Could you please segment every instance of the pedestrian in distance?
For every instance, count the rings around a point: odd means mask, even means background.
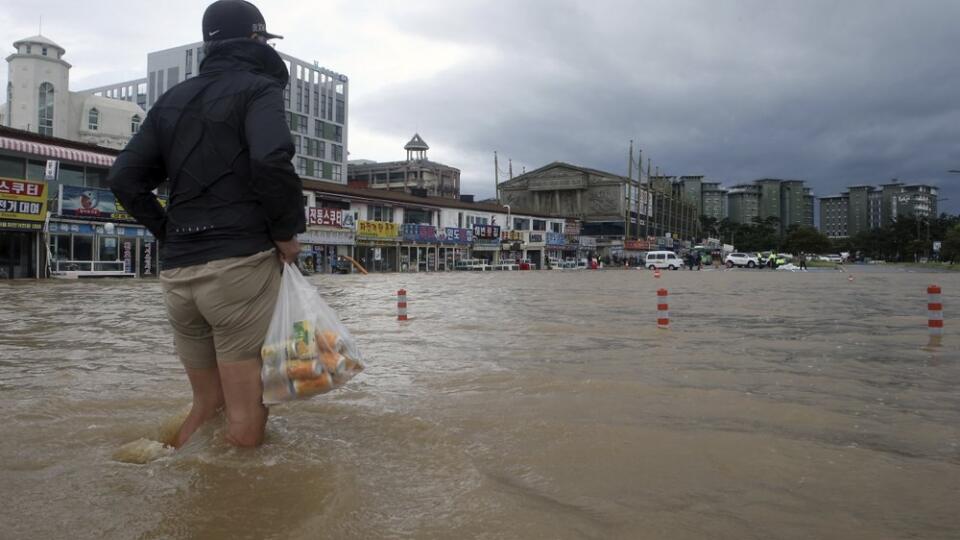
[[[806,270],[807,268],[807,259],[805,253],[801,252],[799,256],[799,266],[800,270]]]
[[[295,151],[283,108],[283,92],[290,76],[283,60],[267,41],[279,37],[268,32],[263,16],[253,4],[240,0],[218,0],[208,6],[201,20],[205,54],[197,74],[163,93],[110,171],[108,181],[118,200],[138,222],[146,226],[160,241],[162,270],[160,278],[177,354],[183,364],[193,391],[193,407],[180,429],[174,446],[183,446],[198,427],[225,408],[227,441],[235,446],[252,447],[262,444],[268,412],[262,402],[260,350],[271,320],[280,287],[282,263],[297,263],[300,248],[295,234],[305,231],[301,181],[291,163]],[[169,183],[170,203],[162,207],[154,192],[167,179]]]

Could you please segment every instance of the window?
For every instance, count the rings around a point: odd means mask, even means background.
[[[88,114],[88,130],[94,131],[98,130],[99,126],[99,111],[95,108],[91,108]]]
[[[203,59],[203,51],[202,47],[198,47],[196,50],[196,61],[198,69],[198,72]]]
[[[333,165],[332,168],[332,178],[338,182],[342,182],[342,165]]]
[[[53,136],[54,104],[54,88],[52,84],[48,82],[43,82],[39,88],[38,119],[38,132],[40,135]]]
[[[317,153],[316,157],[318,157],[324,159],[326,158],[325,146],[326,146],[325,142],[321,141],[317,141],[318,148],[317,149]]]
[[[315,88],[313,91],[313,115],[317,115],[319,111],[319,95],[320,97],[319,91]]]
[[[339,162],[343,162],[343,149],[341,145],[332,144],[333,154],[333,160]]]
[[[192,74],[193,66],[193,49],[187,49],[185,52],[185,77],[189,78]]]
[[[555,223],[551,223],[551,231],[555,233],[561,233],[562,231],[561,232],[562,227],[560,223],[559,223],[553,222]]]
[[[338,98],[336,102],[336,115],[335,122],[342,124],[345,122],[345,104],[344,100]]]
[[[367,220],[374,221],[393,222],[393,208],[382,206],[367,206]]]
[[[298,135],[293,135],[293,140],[294,144],[295,154],[299,154],[302,153],[301,148],[301,137]]]
[[[304,175],[306,170],[306,162],[307,162],[306,158],[301,157],[297,159],[296,172],[300,175]]]
[[[529,230],[530,224],[530,219],[518,218],[515,217],[513,220],[513,229],[522,231]]]
[[[546,221],[544,220],[533,220],[533,226],[532,230],[537,231],[545,231],[546,229]]]
[[[26,54],[32,54],[32,48],[30,44],[27,44],[26,47]]]
[[[11,116],[12,116],[13,87],[12,82],[8,82],[7,89],[7,102],[6,121],[7,125],[13,125]]]
[[[342,127],[340,126],[334,126],[334,134],[333,139],[337,142],[342,142]]]
[[[47,47],[43,47],[41,52],[42,56],[47,56],[48,54],[48,49]]]
[[[297,81],[297,93],[296,110],[299,112],[303,112],[303,88],[302,81]],[[298,70],[299,72],[299,65]]]
[[[325,94],[320,96],[320,101],[321,105],[320,110],[320,117],[326,119],[328,107],[327,106],[327,99]]]
[[[134,134],[138,132],[140,128],[141,123],[141,119],[138,115],[134,115],[131,119],[131,133]]]

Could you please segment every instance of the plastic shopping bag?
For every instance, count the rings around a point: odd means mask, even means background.
[[[266,404],[311,397],[340,387],[364,369],[362,358],[354,340],[335,313],[324,301],[315,288],[307,282],[296,267],[288,263],[284,267],[279,296],[261,353],[263,361],[261,375],[264,389],[263,400]]]

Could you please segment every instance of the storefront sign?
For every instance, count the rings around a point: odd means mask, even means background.
[[[596,247],[596,238],[591,237],[587,237],[581,236],[579,240],[580,246],[585,247],[592,247],[590,248]]]
[[[133,273],[133,246],[132,248],[133,242],[129,240],[123,241],[122,250],[122,256],[124,264],[124,273]]]
[[[652,249],[652,245],[650,241],[646,240],[627,240],[624,244],[624,249],[632,251],[647,251]]]
[[[141,277],[153,276],[156,275],[156,269],[155,262],[157,246],[155,241],[142,240],[140,247],[140,251],[139,268]]]
[[[566,244],[566,240],[563,233],[547,232],[546,235],[546,244],[553,246],[561,246]]]
[[[499,240],[501,235],[501,230],[499,226],[493,225],[473,225],[473,234],[475,239],[488,240]]]
[[[399,226],[395,223],[376,221],[367,221],[361,220],[357,222],[357,235],[362,237],[388,239],[389,240],[396,240],[399,235]]]
[[[333,208],[307,208],[307,225],[318,226],[344,227],[344,210]]]
[[[60,190],[59,205],[59,214],[63,216],[71,216],[81,218],[131,222],[135,221],[116,199],[110,190],[84,187],[63,185]],[[160,204],[164,207],[167,203],[165,198],[160,198]]]
[[[545,232],[531,232],[529,236],[529,244],[544,244],[545,242],[544,238]]]
[[[575,237],[580,235],[580,223],[575,220],[566,220],[564,231],[566,235]]]
[[[438,241],[438,235],[436,227],[420,224],[403,224],[402,229],[402,235],[405,242],[435,243]]]
[[[355,245],[354,231],[347,229],[341,230],[309,230],[304,233],[298,234],[297,238],[299,242],[303,244],[322,245]]]
[[[10,221],[0,220],[0,229],[8,230],[31,231],[38,231],[43,229],[43,224],[39,222],[30,222]]]
[[[524,240],[523,232],[516,230],[509,231],[501,231],[501,239],[504,243],[513,242],[523,242]]]
[[[441,234],[440,242],[454,244],[469,244],[473,242],[473,231],[469,229],[452,227],[447,227]]]
[[[42,182],[32,182],[0,178],[0,219],[42,222],[46,219],[46,184]]]

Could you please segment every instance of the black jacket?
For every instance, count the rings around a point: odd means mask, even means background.
[[[273,240],[288,240],[305,229],[302,184],[293,167],[294,148],[283,105],[283,89],[289,77],[285,63],[272,47],[250,40],[232,40],[211,51],[200,66],[198,75],[168,90],[150,110],[139,131],[116,160],[107,179],[114,194],[130,214],[161,241],[160,255],[163,268],[190,266],[224,258],[250,255],[273,247]],[[165,209],[152,191],[169,177],[170,197]]]

